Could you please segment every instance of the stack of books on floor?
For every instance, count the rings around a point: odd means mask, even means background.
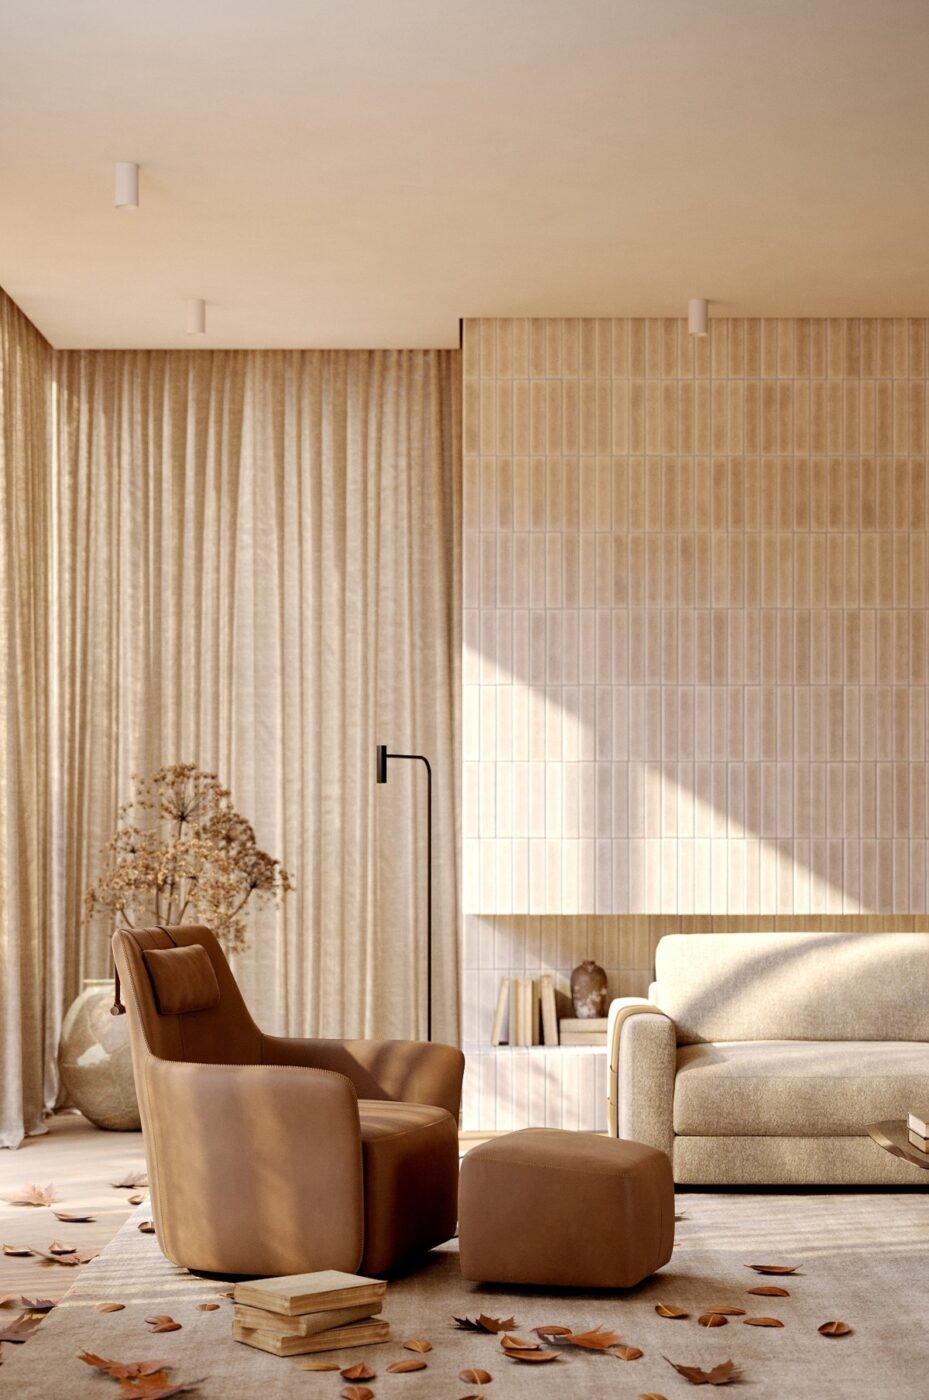
[[[929,1119],[910,1112],[907,1119],[908,1137],[910,1145],[925,1153],[929,1154]]]
[[[390,1336],[389,1324],[378,1317],[383,1308],[386,1292],[386,1282],[334,1271],[261,1279],[235,1284],[234,1295],[233,1339],[278,1356],[289,1356],[387,1342]]]
[[[560,1042],[566,1046],[584,1046],[605,1047],[608,1024],[608,1018],[564,1018],[559,1022]]]

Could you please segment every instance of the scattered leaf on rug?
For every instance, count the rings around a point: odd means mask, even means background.
[[[222,1291],[219,1296],[228,1299],[233,1300],[235,1296],[235,1290],[233,1289]]]
[[[799,1265],[793,1266],[751,1264],[746,1266],[757,1273],[765,1275],[789,1275],[796,1274],[800,1267]]]
[[[571,1329],[566,1327],[554,1325],[543,1326],[532,1329],[535,1334],[543,1339],[554,1340],[571,1335]]]
[[[155,1315],[145,1318],[146,1324],[150,1326],[153,1332],[157,1333],[181,1330],[182,1324],[179,1323],[169,1315]]]
[[[424,1339],[413,1339],[404,1341],[402,1345],[405,1349],[419,1353],[427,1353],[432,1350],[432,1344],[428,1341]]]
[[[706,1308],[706,1313],[719,1314],[725,1316],[744,1316],[746,1310],[736,1306],[721,1305]]]
[[[377,1373],[374,1369],[365,1362],[358,1362],[342,1369],[340,1372],[341,1377],[346,1380],[370,1380],[375,1378]]]
[[[321,1372],[327,1372],[336,1371],[340,1368],[337,1363],[318,1360],[313,1360],[302,1363],[301,1369],[306,1371]]]
[[[149,1184],[146,1168],[142,1167],[130,1171],[127,1175],[118,1181],[111,1182],[111,1185],[116,1189],[126,1189],[133,1190],[142,1187],[148,1188]]]
[[[28,1340],[37,1326],[41,1323],[43,1314],[29,1311],[22,1313],[11,1322],[0,1330],[0,1342],[6,1342],[20,1344]]]
[[[460,1329],[492,1334],[508,1331],[518,1325],[513,1317],[505,1319],[492,1318],[482,1313],[476,1320],[466,1317],[462,1318],[455,1316],[454,1321]]]
[[[85,1351],[78,1354],[78,1359],[116,1379],[123,1380],[156,1373],[169,1368],[169,1362],[158,1360],[129,1362],[125,1363],[110,1359],[103,1358],[95,1354]]]
[[[751,1326],[774,1328],[782,1328],[785,1323],[775,1318],[764,1316],[759,1317],[747,1317],[743,1318],[743,1324]]]
[[[398,1374],[415,1372],[426,1368],[427,1363],[420,1359],[411,1357],[402,1359],[387,1366],[386,1370],[390,1373]]]
[[[572,1333],[561,1339],[566,1343],[585,1349],[594,1350],[605,1350],[622,1341],[622,1335],[606,1329],[601,1325],[582,1333]]]
[[[825,1323],[819,1326],[817,1330],[822,1336],[843,1336],[851,1334],[853,1330],[850,1325],[842,1321],[833,1320]]]
[[[638,1398],[638,1400],[666,1400],[665,1396],[656,1392],[642,1393]]]
[[[48,1313],[56,1306],[59,1300],[55,1299],[32,1299],[22,1295],[21,1302],[23,1307],[35,1312]]]
[[[95,1305],[95,1310],[100,1313],[109,1313],[124,1310],[125,1305],[121,1303],[104,1301]]]
[[[663,1303],[660,1303],[655,1306],[655,1311],[660,1317],[674,1319],[684,1319],[689,1317],[689,1312],[676,1306]]]
[[[166,1372],[160,1372],[150,1376],[142,1376],[132,1379],[125,1379],[120,1383],[119,1400],[168,1400],[172,1397],[192,1391],[202,1384],[206,1377],[187,1383],[177,1383],[169,1380]]]
[[[16,1300],[16,1295],[4,1295],[0,1297],[0,1309],[14,1305]]]
[[[34,1252],[30,1246],[3,1244],[2,1248],[4,1256],[13,1257],[26,1257],[31,1256]]]
[[[60,1199],[52,1183],[50,1183],[44,1187],[33,1184],[24,1185],[19,1191],[1,1198],[9,1204],[40,1207],[47,1206]]]
[[[480,1368],[466,1368],[458,1373],[460,1379],[468,1383],[481,1385],[491,1383],[492,1377],[490,1373]]]
[[[506,1349],[503,1354],[510,1359],[520,1362],[531,1363],[546,1363],[561,1360],[560,1354],[555,1352],[547,1352],[539,1350],[514,1350]]]
[[[714,1312],[709,1312],[698,1317],[698,1321],[699,1325],[709,1328],[714,1328],[723,1326],[728,1324],[728,1318],[720,1313]]]
[[[136,1193],[128,1196],[128,1203],[135,1206],[141,1204],[146,1198],[144,1193]]]
[[[791,1296],[788,1290],[781,1286],[760,1286],[751,1288],[747,1290],[748,1293],[756,1296],[787,1297]]]
[[[94,1221],[97,1218],[92,1214],[84,1212],[74,1212],[58,1211],[56,1210],[52,1212],[60,1222],[67,1223],[85,1223]]]
[[[616,1347],[612,1354],[624,1361],[631,1361],[641,1358],[645,1353],[637,1347],[624,1345]]]
[[[505,1350],[539,1350],[541,1345],[540,1341],[534,1341],[523,1339],[511,1334],[504,1334],[501,1340],[501,1347]]]
[[[374,1400],[374,1391],[367,1387],[351,1385],[343,1388],[340,1392],[340,1397],[344,1400]]]
[[[149,1234],[155,1234],[155,1228],[152,1219],[147,1219],[138,1223],[137,1228],[139,1232]]]
[[[50,1248],[46,1251],[34,1246],[28,1251],[33,1255],[54,1264],[70,1267],[75,1267],[82,1263],[77,1251],[72,1250],[61,1253]]]
[[[75,1246],[65,1244],[59,1241],[52,1241],[48,1247],[50,1253],[60,1256],[68,1255],[78,1253]]]
[[[218,1310],[220,1306],[218,1303],[207,1302],[197,1305],[197,1311],[208,1312]]]
[[[701,1385],[708,1384],[716,1386],[728,1384],[739,1380],[742,1374],[741,1370],[730,1360],[719,1364],[708,1371],[696,1367],[675,1363],[666,1357],[664,1359],[681,1375],[694,1385]]]

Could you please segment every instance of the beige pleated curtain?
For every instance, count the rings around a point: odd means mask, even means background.
[[[375,744],[430,756],[435,774],[436,1035],[457,1040],[459,899],[459,364],[456,352],[200,352],[57,352],[52,357],[49,658],[50,671],[46,813],[37,822],[49,863],[42,930],[60,967],[41,1001],[46,1028],[41,1054],[52,1054],[62,1006],[84,977],[108,970],[107,927],[80,928],[81,896],[100,868],[100,851],[135,775],[175,761],[192,761],[220,775],[266,849],[283,861],[297,884],[280,909],[262,911],[252,920],[251,947],[235,968],[254,1013],[267,1027],[293,1034],[408,1036],[425,1034],[425,791],[421,765],[394,764],[387,787],[375,786]],[[37,989],[6,978],[5,1000],[35,1001]],[[55,1079],[47,1073],[42,1087],[47,1104]]]

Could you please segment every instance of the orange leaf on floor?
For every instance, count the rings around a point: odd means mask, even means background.
[[[617,1346],[613,1353],[617,1358],[626,1361],[630,1361],[641,1358],[645,1353],[635,1346]]]
[[[367,1387],[350,1385],[343,1388],[340,1392],[341,1400],[374,1400],[374,1391]]]
[[[602,1325],[598,1326],[583,1333],[572,1333],[561,1339],[565,1342],[580,1348],[592,1350],[605,1350],[622,1341],[621,1334],[605,1329]]]
[[[728,1324],[728,1318],[720,1313],[710,1312],[697,1317],[699,1325],[709,1328],[714,1328],[723,1326]]]
[[[102,1313],[109,1313],[124,1310],[125,1305],[117,1302],[101,1302],[95,1305],[95,1311]]]
[[[85,1351],[80,1353],[78,1358],[86,1364],[92,1366],[117,1379],[130,1379],[139,1376],[153,1374],[169,1367],[169,1363],[161,1360],[124,1362],[104,1358],[89,1352]]]
[[[501,1347],[506,1350],[536,1350],[540,1349],[541,1343],[538,1341],[533,1341],[517,1337],[511,1334],[504,1334],[501,1340]]]
[[[142,1233],[151,1234],[155,1234],[155,1229],[153,1221],[149,1218],[138,1223],[137,1229]]]
[[[760,1274],[767,1275],[792,1275],[797,1273],[800,1267],[799,1265],[791,1266],[775,1265],[751,1264],[745,1266]]]
[[[555,1352],[547,1352],[539,1350],[516,1350],[506,1349],[503,1354],[510,1359],[520,1362],[531,1363],[546,1363],[561,1360],[560,1354]]]
[[[31,1299],[22,1295],[21,1300],[22,1306],[32,1311],[46,1313],[52,1310],[57,1304],[58,1300],[48,1299]]]
[[[660,1316],[664,1318],[677,1319],[684,1319],[690,1316],[688,1311],[673,1305],[662,1303],[655,1305],[655,1312]]]
[[[8,1324],[0,1329],[0,1342],[6,1342],[20,1344],[28,1340],[36,1328],[42,1322],[42,1313],[23,1312]]]
[[[128,1189],[132,1190],[142,1187],[148,1188],[149,1184],[146,1168],[142,1167],[131,1171],[124,1177],[118,1181],[111,1182],[111,1185],[117,1189]]]
[[[218,1303],[207,1302],[197,1305],[197,1311],[208,1312],[218,1310],[220,1306]]]
[[[492,1318],[484,1314],[480,1314],[476,1320],[466,1317],[454,1317],[455,1322],[459,1328],[466,1330],[494,1334],[511,1330],[518,1325],[513,1317],[505,1319]]]
[[[402,1345],[405,1349],[419,1353],[427,1353],[432,1350],[432,1345],[428,1340],[422,1339],[412,1339],[403,1342]]]
[[[719,1314],[725,1316],[743,1316],[746,1310],[736,1306],[722,1305],[709,1307],[705,1309],[705,1313]]]
[[[97,1218],[92,1214],[85,1212],[74,1212],[58,1211],[56,1210],[52,1212],[61,1223],[85,1223],[94,1221]]]
[[[340,1372],[341,1377],[346,1380],[366,1380],[375,1379],[377,1372],[365,1362],[359,1362],[343,1368]]]
[[[480,1368],[466,1368],[458,1373],[459,1379],[472,1384],[483,1385],[492,1382],[492,1377],[490,1373]]]
[[[709,1384],[716,1386],[728,1384],[739,1380],[742,1375],[741,1369],[731,1360],[719,1364],[708,1371],[698,1367],[685,1365],[676,1363],[665,1357],[668,1364],[691,1383],[697,1385]]]
[[[402,1359],[387,1366],[386,1370],[390,1373],[398,1374],[415,1372],[426,1368],[427,1363],[420,1359],[411,1357]]]
[[[532,1329],[535,1334],[543,1339],[556,1340],[571,1335],[571,1329],[566,1327],[554,1325],[543,1326]]]
[[[758,1296],[787,1297],[791,1296],[788,1289],[777,1286],[760,1286],[751,1288],[746,1291],[750,1294]]]
[[[743,1318],[743,1324],[751,1326],[774,1328],[782,1328],[785,1323],[775,1318],[764,1316],[759,1317],[747,1317]]]
[[[817,1330],[822,1336],[843,1336],[851,1334],[853,1330],[851,1326],[845,1322],[834,1320],[825,1323],[819,1326]]]
[[[10,1204],[40,1207],[50,1205],[59,1199],[58,1195],[53,1184],[50,1183],[44,1187],[33,1184],[24,1185],[20,1190],[1,1198]]]
[[[302,1363],[300,1370],[319,1372],[327,1372],[336,1371],[340,1368],[337,1363],[318,1360],[313,1360]]]
[[[182,1324],[179,1323],[169,1315],[155,1315],[144,1320],[150,1326],[153,1332],[158,1333],[163,1333],[181,1330]]]

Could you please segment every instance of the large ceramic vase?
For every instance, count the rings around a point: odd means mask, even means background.
[[[67,1011],[63,1024],[58,1057],[61,1077],[69,1102],[100,1128],[121,1131],[139,1130],[140,1118],[134,1086],[126,1015],[113,1016],[110,1009],[113,1003],[113,979],[85,979],[82,991]]]
[[[582,1019],[602,1018],[607,1015],[608,993],[607,974],[594,960],[585,960],[571,973],[571,993],[575,1018]]]

